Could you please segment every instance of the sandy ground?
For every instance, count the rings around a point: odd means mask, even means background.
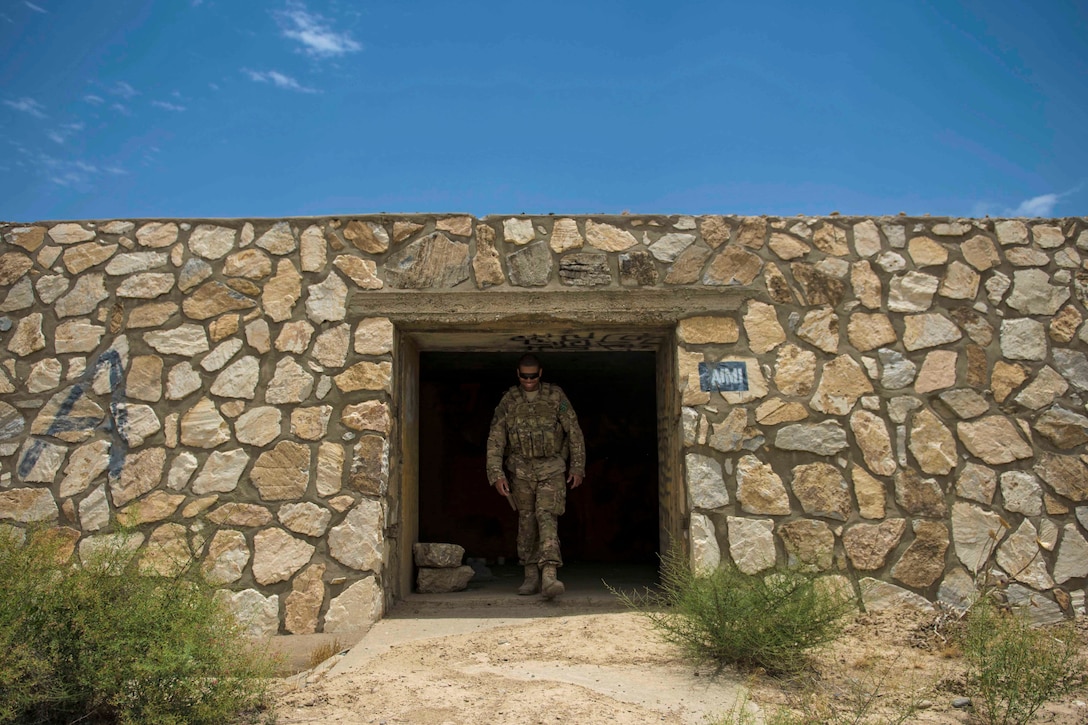
[[[951,706],[963,694],[963,664],[956,649],[933,633],[934,614],[907,609],[859,614],[851,619],[842,636],[815,658],[813,670],[800,684],[729,670],[718,674],[686,662],[675,647],[660,640],[643,616],[629,611],[601,611],[591,606],[531,610],[496,605],[484,617],[432,611],[415,617],[411,611],[379,622],[349,653],[334,658],[317,669],[278,683],[274,708],[276,723],[367,723],[435,725],[496,725],[534,723],[643,724],[746,724],[783,722],[782,714],[805,715],[792,723],[919,723],[935,725],[972,723],[970,712]],[[1088,690],[1083,689],[1044,708],[1035,722],[1069,725],[1088,723]],[[920,709],[904,719],[897,719],[913,705]]]

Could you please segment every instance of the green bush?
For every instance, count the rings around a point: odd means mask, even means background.
[[[1072,624],[1043,628],[1032,627],[1025,615],[1002,610],[988,597],[983,597],[970,608],[963,636],[963,649],[967,667],[967,681],[975,712],[984,723],[1006,725],[1028,723],[1044,703],[1067,693],[1080,684],[1083,678],[1083,667],[1075,630]]]
[[[190,572],[170,579],[142,573],[121,546],[82,567],[67,562],[60,542],[41,534],[31,536],[25,546],[13,537],[0,535],[0,722],[29,723],[221,723],[260,709],[274,661],[252,648],[229,613],[214,598],[212,589]]]
[[[680,646],[691,659],[721,666],[732,665],[749,669],[761,669],[771,674],[788,674],[803,669],[812,650],[832,640],[840,633],[843,616],[854,607],[852,601],[842,593],[822,585],[815,575],[795,568],[779,568],[765,574],[747,575],[730,563],[724,563],[712,573],[696,575],[681,554],[671,552],[662,558],[662,582],[658,590],[639,596],[619,594],[627,604],[645,613],[665,639]]]

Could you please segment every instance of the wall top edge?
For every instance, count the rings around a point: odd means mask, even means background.
[[[933,223],[954,222],[978,224],[1012,220],[1037,223],[1062,223],[1080,221],[1088,222],[1088,216],[1044,217],[980,217],[884,215],[851,215],[839,214],[817,215],[673,214],[573,214],[558,213],[536,214],[515,213],[509,214],[491,214],[481,217],[461,212],[398,213],[372,212],[355,214],[332,214],[304,216],[259,217],[120,217],[56,219],[27,221],[13,220],[0,220],[0,227],[47,225],[64,223],[95,224],[121,221],[134,223],[165,222],[233,224],[249,222],[263,223],[283,221],[313,222],[337,220],[404,221],[434,220],[455,217],[468,217],[479,223],[492,223],[510,219],[529,219],[540,220],[568,218],[578,220],[592,220],[618,224],[638,224],[687,218],[696,219],[717,218],[734,219],[797,220],[810,223],[821,222],[854,222],[862,220],[906,223]]]

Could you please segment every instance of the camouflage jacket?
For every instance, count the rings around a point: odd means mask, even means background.
[[[586,458],[584,438],[575,413],[565,394],[558,386],[543,382],[535,399],[530,401],[519,386],[512,387],[504,395],[495,410],[488,437],[486,462],[488,481],[492,484],[504,475],[503,462],[510,458],[527,460],[553,458],[568,459],[571,474],[584,475]]]

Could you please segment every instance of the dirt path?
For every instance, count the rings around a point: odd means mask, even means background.
[[[853,722],[863,706],[885,712],[883,717],[858,722],[890,722],[911,703],[925,706],[903,722],[948,725],[970,723],[970,715],[950,704],[962,691],[962,666],[955,652],[930,642],[926,647],[917,633],[931,615],[914,611],[876,612],[854,618],[839,641],[818,656],[815,680],[804,687],[790,686],[769,678],[727,672],[717,677],[682,660],[677,650],[659,639],[642,616],[628,612],[564,613],[536,616],[495,610],[488,619],[467,617],[386,619],[378,623],[356,647],[308,685],[285,681],[276,700],[277,723],[373,723],[427,725],[496,725],[534,723],[586,723],[592,725],[764,723],[785,708],[816,718],[794,722]],[[1084,691],[1045,708],[1038,722],[1068,725],[1088,722]],[[747,709],[747,720],[730,719],[742,707]]]

